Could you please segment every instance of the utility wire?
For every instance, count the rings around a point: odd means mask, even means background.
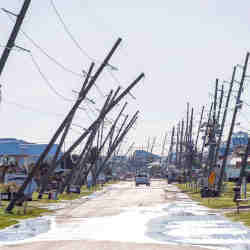
[[[82,54],[90,60],[96,63],[100,63],[99,64],[101,63],[95,59],[88,54],[81,46],[79,42],[75,38],[72,33],[67,26],[63,19],[64,19],[60,13],[59,12],[55,5],[53,0],[50,0],[50,3],[55,13],[64,29],[64,30],[72,41]],[[100,96],[105,97],[103,93],[97,84],[96,86],[95,84],[97,91],[98,91]]]
[[[20,108],[21,109],[25,110],[29,110],[38,113],[36,112],[45,114],[49,115],[58,116],[62,117],[60,116],[66,116],[63,114],[45,111],[42,111],[32,107],[25,105],[15,102],[7,100],[5,98],[1,100],[3,101],[3,102],[10,105],[14,105]]]
[[[50,60],[63,70],[74,75],[79,77],[81,78],[84,76],[80,73],[78,73],[67,67],[63,64],[61,63],[56,59],[48,54],[45,49],[44,49],[37,43],[22,29],[20,29],[20,31],[33,45],[34,46],[43,54]],[[98,85],[95,83],[94,85],[96,88],[98,92],[101,97],[104,97],[104,95],[101,91]],[[5,12],[8,18],[13,22],[15,21],[12,18],[9,13]]]
[[[41,68],[37,62],[32,54],[30,52],[30,56],[33,63],[40,75],[46,84],[51,90],[53,93],[62,99],[68,102],[72,102],[75,100],[72,100],[64,96],[57,91],[50,82],[46,76],[42,71]]]
[[[48,115],[56,116],[61,117],[65,117],[65,114],[57,113],[53,112],[45,111],[22,104],[12,101],[6,100],[4,97],[3,102],[4,103],[5,103],[9,105],[13,105],[23,110],[27,110],[38,113]],[[84,129],[83,127],[79,125],[74,123],[74,124],[71,125],[79,127],[83,129]],[[77,119],[82,118],[80,119],[85,119],[82,117],[77,117],[79,118],[75,118]]]
[[[101,64],[101,62],[97,60],[92,57],[82,48],[80,44],[69,29],[64,21],[64,19],[62,15],[58,10],[53,0],[50,0],[50,3],[55,13],[63,27],[65,31],[70,38],[78,49],[79,49],[82,54],[90,60],[98,64]],[[117,70],[117,68],[109,64],[106,64],[113,70]]]
[[[53,62],[59,67],[65,71],[70,73],[79,77],[82,77],[82,74],[76,72],[70,69],[58,61],[58,60],[51,56],[37,43],[22,29],[20,29],[20,31],[33,45],[34,46],[43,54],[49,59]],[[8,18],[13,22],[15,22],[14,21],[10,15],[9,13],[5,12]]]
[[[74,38],[73,34],[72,34],[67,26],[64,21],[62,16],[57,9],[55,5],[53,0],[50,0],[50,3],[55,13],[63,27],[65,31],[68,35],[75,45],[81,52],[82,54],[90,60],[95,62],[97,61],[93,58],[84,50],[83,49],[80,45],[78,41]]]
[[[44,81],[48,86],[51,90],[52,92],[65,101],[70,102],[74,102],[74,100],[68,98],[59,93],[53,86],[50,82],[46,76],[42,71],[39,65],[32,54],[30,52],[30,54],[32,61],[36,68],[39,73]],[[87,109],[79,108],[82,110],[86,113],[87,116],[90,121],[94,121],[93,120],[89,115],[89,113],[85,110]]]
[[[108,72],[113,80],[118,84],[118,87],[119,85],[122,89],[122,86],[119,80],[114,74],[111,70],[108,70]],[[135,101],[136,98],[129,92],[128,93]]]

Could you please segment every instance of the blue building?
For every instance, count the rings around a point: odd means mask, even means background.
[[[30,143],[23,140],[19,140],[14,138],[4,138],[0,139],[0,160],[1,160],[0,164],[3,164],[2,159],[3,161],[3,156],[14,157],[19,166],[27,165],[31,163],[35,163],[36,161],[45,149],[47,145],[48,144],[42,144]],[[57,149],[58,145],[54,144],[48,154],[46,160],[48,160],[52,159]],[[59,157],[63,154],[60,152]]]
[[[238,147],[242,146],[246,146],[248,143],[248,134],[244,132],[240,131],[239,132],[233,133],[232,136],[229,152],[230,154]],[[227,142],[225,142],[220,146],[220,150],[219,152],[220,156],[224,156],[225,151]]]

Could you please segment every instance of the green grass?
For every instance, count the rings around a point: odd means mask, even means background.
[[[82,186],[80,194],[71,193],[69,194],[65,193],[61,194],[58,196],[58,200],[51,200],[47,199],[47,195],[44,195],[43,199],[38,199],[38,192],[34,192],[33,194],[32,201],[28,202],[28,206],[27,207],[25,215],[24,212],[24,207],[15,206],[11,214],[7,213],[5,213],[5,208],[7,207],[8,203],[7,201],[2,201],[2,206],[0,206],[0,229],[16,224],[21,220],[23,219],[34,218],[40,216],[44,213],[53,213],[47,209],[41,208],[39,207],[47,203],[55,203],[59,202],[63,200],[74,200],[84,196],[87,196],[97,191],[102,190],[103,187],[100,185],[96,185],[98,186],[92,187],[88,190],[86,186]],[[105,186],[116,183],[118,182],[108,182]]]
[[[234,213],[236,212],[231,213],[227,213],[224,215],[234,221],[241,222],[247,226],[250,226],[250,212],[248,211],[242,211],[238,214]]]
[[[187,185],[183,184],[177,184],[177,187],[181,190],[189,195],[189,197],[196,201],[200,204],[209,208],[219,209],[228,208],[236,208],[236,205],[234,201],[233,203],[233,197],[234,195],[233,188],[235,185],[235,183],[229,182],[227,182],[227,188],[226,192],[221,195],[221,197],[201,198],[199,191],[194,192],[194,191],[187,187]],[[240,211],[239,215],[235,212],[225,213],[225,216],[229,218],[234,221],[243,222],[246,226],[250,226],[250,211]],[[248,184],[247,185],[247,192],[250,192],[250,183]]]
[[[30,206],[27,207],[26,212],[27,213],[24,213],[24,209],[23,207],[19,207],[17,206],[13,209],[11,214],[5,212],[5,209],[8,203],[6,202],[2,202],[4,206],[0,207],[0,229],[16,224],[21,220],[30,218],[34,218],[40,216],[44,213],[47,213],[52,212],[46,209],[39,208]]]
[[[188,194],[192,199],[199,202],[200,204],[210,208],[218,209],[227,208],[235,208],[236,204],[233,201],[234,192],[233,191],[234,183],[230,182],[227,182],[227,189],[225,193],[222,193],[220,197],[202,198],[201,197],[200,192],[199,190],[195,192],[189,188],[184,184],[177,184],[177,187],[181,190]],[[248,183],[247,188],[247,190],[250,191],[250,186]]]

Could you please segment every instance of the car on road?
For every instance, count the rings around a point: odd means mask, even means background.
[[[151,186],[150,185],[150,179],[148,175],[146,174],[139,174],[135,176],[135,184],[136,186],[141,185]]]

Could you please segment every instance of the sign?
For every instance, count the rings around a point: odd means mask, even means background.
[[[216,176],[214,171],[212,171],[208,179],[210,185],[213,185],[215,181]]]

